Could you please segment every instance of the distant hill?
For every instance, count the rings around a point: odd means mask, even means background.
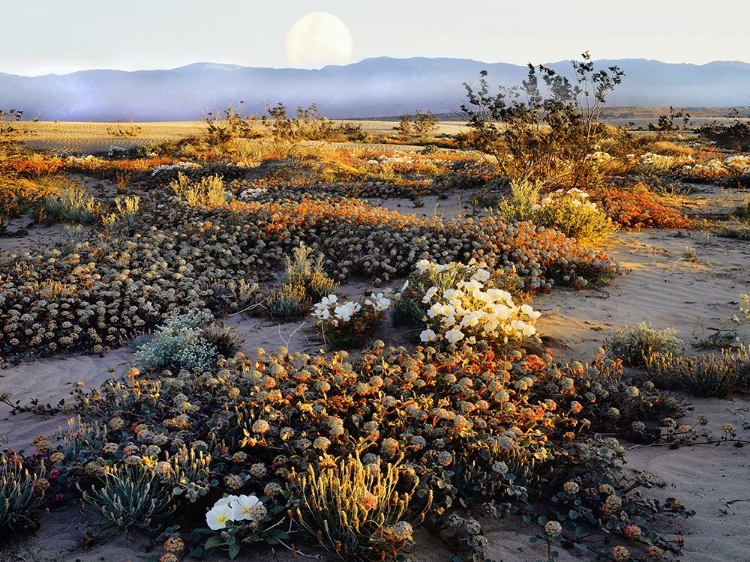
[[[247,113],[261,112],[263,102],[282,102],[291,110],[316,103],[320,113],[330,118],[361,118],[413,114],[417,109],[437,114],[456,113],[466,98],[463,82],[478,83],[480,70],[487,70],[492,85],[518,85],[528,72],[525,66],[451,58],[412,58],[400,59],[381,57],[343,66],[329,66],[316,70],[256,68],[208,63],[198,63],[170,70],[137,71],[91,70],[62,75],[27,77],[0,73],[0,109],[22,109],[27,117],[34,116],[42,120],[99,121],[127,120],[144,121],[177,121],[202,119],[202,112],[221,110],[244,99]],[[642,59],[596,60],[596,69],[616,65],[626,72],[623,82],[608,99],[608,106],[750,107],[750,64],[742,62],[714,62],[702,65],[665,63]],[[565,74],[571,74],[569,61],[547,65]]]

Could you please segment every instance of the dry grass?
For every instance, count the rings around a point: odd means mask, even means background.
[[[112,135],[112,130],[122,125],[120,123],[78,122],[23,122],[18,125],[30,134],[25,138],[27,146],[34,149],[50,150],[54,152],[85,153],[108,151],[113,145],[125,148],[155,144],[203,135],[206,128],[204,122],[167,122],[137,123],[141,130],[134,136],[125,138]]]
[[[130,124],[103,122],[47,122],[43,121],[31,122],[23,121],[18,126],[30,134],[24,138],[30,148],[48,150],[55,152],[80,153],[107,152],[112,145],[124,148],[157,144],[169,141],[177,141],[191,137],[203,137],[206,132],[206,125],[203,121],[181,122],[142,122]],[[394,121],[357,121],[347,120],[346,122],[360,125],[363,132],[373,135],[387,137],[396,134],[394,128],[399,124]],[[440,122],[435,134],[456,134],[467,130],[464,122]],[[132,127],[136,130],[137,125],[137,131],[134,136],[123,137],[111,134],[115,130]],[[345,121],[331,120],[337,125]]]

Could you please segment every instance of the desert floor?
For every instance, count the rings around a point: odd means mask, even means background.
[[[533,306],[543,312],[539,327],[557,357],[567,360],[591,361],[605,340],[618,328],[648,321],[658,328],[673,327],[684,341],[693,342],[736,312],[740,293],[750,293],[750,242],[719,238],[699,231],[648,230],[616,234],[605,249],[625,270],[603,288],[580,291],[558,289],[534,299]],[[663,534],[683,537],[685,562],[750,561],[750,449],[726,443],[698,444],[672,449],[666,445],[640,446],[625,443],[628,466],[654,474],[654,480],[664,484],[647,491],[657,498],[677,497],[697,515],[687,519],[663,519]],[[42,519],[41,531],[0,551],[0,560],[36,562],[61,561],[146,561],[149,555],[144,537],[128,537],[103,529],[98,517],[71,506],[54,511]],[[133,351],[123,347],[106,355],[40,359],[0,370],[0,387],[12,390],[15,399],[25,402],[32,398],[51,403],[67,397],[74,383],[80,380],[88,386],[98,385],[110,376],[119,377],[131,364]],[[246,336],[245,352],[261,347],[270,350],[283,345],[294,351],[317,350],[321,345],[309,339],[305,331],[313,322],[284,324],[238,315],[224,320]],[[530,529],[515,519],[497,521],[486,517],[480,519],[493,548],[493,560],[532,562],[547,555],[543,544],[529,545]],[[691,406],[686,423],[692,423],[702,414],[715,437],[722,435],[718,425],[728,422],[739,428],[750,415],[750,398],[740,395],[727,400],[683,397]],[[0,431],[5,441],[2,446],[29,450],[32,437],[66,425],[65,416],[45,418],[30,414],[9,415],[9,407],[0,404]],[[700,186],[689,202],[695,212],[715,213],[729,210],[744,195],[714,186]],[[412,557],[417,562],[448,561],[452,555],[449,546],[420,530]],[[0,241],[0,245],[50,243],[61,233],[57,227],[34,226],[26,239]],[[242,553],[238,560],[267,560],[290,556],[285,552],[263,549],[251,554]],[[404,212],[433,213],[436,201],[425,198],[425,207],[415,210],[407,199],[399,207]],[[448,201],[442,201],[438,211],[447,215],[463,212],[455,195]],[[681,259],[687,245],[696,247],[698,259],[694,264]],[[352,298],[368,288],[364,282],[343,287]],[[398,335],[386,328],[375,337],[394,340]],[[325,558],[323,550],[309,546],[304,552]],[[745,325],[739,334],[745,342],[750,340],[750,330]],[[740,429],[738,439],[750,440],[750,429]],[[560,550],[560,560],[577,560],[573,554]]]

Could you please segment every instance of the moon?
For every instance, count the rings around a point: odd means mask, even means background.
[[[285,43],[287,60],[292,67],[303,68],[318,68],[331,64],[347,64],[352,60],[353,50],[353,40],[351,32],[346,24],[338,17],[326,12],[313,12],[305,15],[297,20],[290,28],[287,34]]]

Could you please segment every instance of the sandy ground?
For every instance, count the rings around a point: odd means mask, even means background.
[[[617,234],[605,249],[626,271],[601,289],[581,291],[558,289],[537,298],[532,304],[543,312],[539,330],[555,342],[554,352],[560,359],[589,361],[616,329],[649,320],[656,328],[675,327],[679,336],[689,343],[708,335],[708,331],[738,312],[739,293],[750,293],[750,242],[708,237],[698,232],[648,231]],[[667,536],[682,536],[686,542],[683,559],[687,562],[750,561],[750,449],[723,443],[719,445],[696,445],[674,449],[664,446],[631,446],[625,455],[629,466],[650,472],[667,485],[648,492],[659,499],[676,496],[697,514],[690,519],[666,518],[661,529]],[[37,562],[121,560],[144,561],[148,558],[145,539],[114,534],[101,541],[87,541],[87,537],[102,535],[99,518],[72,506],[53,512],[44,518],[39,533],[0,550],[0,560]],[[44,403],[67,398],[74,382],[81,379],[89,386],[98,385],[111,376],[121,376],[132,362],[132,350],[119,349],[103,357],[78,356],[31,361],[0,371],[0,390],[9,390],[24,403],[34,396]],[[270,351],[284,344],[294,351],[315,351],[322,345],[308,331],[313,322],[279,325],[268,320],[239,315],[224,320],[246,335],[245,351],[261,346]],[[543,545],[529,545],[531,529],[514,520],[497,520],[482,519],[495,561],[533,562],[547,555]],[[718,425],[727,421],[739,429],[739,439],[750,440],[750,430],[741,430],[744,417],[750,418],[750,398],[743,396],[728,400],[687,398],[692,406],[686,424],[704,414],[715,437],[721,435]],[[66,425],[65,416],[46,418],[28,414],[10,416],[8,407],[0,403],[0,431],[9,447],[30,450],[32,437]],[[421,530],[412,557],[417,562],[449,561],[452,555],[447,545]],[[241,555],[237,560],[288,558],[288,553],[261,551]],[[680,259],[686,246],[695,247],[699,261],[690,263]],[[431,202],[422,209],[412,209],[411,202],[403,202],[402,211],[432,214]],[[441,201],[442,213],[457,212],[456,201]],[[344,287],[351,297],[367,289],[363,283]],[[744,325],[738,333],[744,342],[750,341],[750,327]],[[715,198],[710,201],[711,211],[732,201]],[[393,339],[393,333],[386,327],[376,337]],[[560,561],[578,559],[560,549]],[[309,554],[324,554],[321,549],[309,548]]]

